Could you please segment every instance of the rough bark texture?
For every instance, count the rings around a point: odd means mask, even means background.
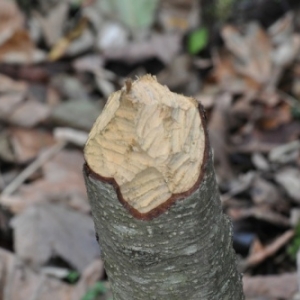
[[[96,230],[101,248],[106,271],[110,281],[115,300],[173,300],[177,299],[198,300],[239,300],[244,299],[242,288],[241,279],[236,267],[235,253],[232,248],[232,234],[231,223],[227,216],[223,214],[222,210],[212,162],[212,156],[208,155],[204,163],[203,176],[199,186],[194,192],[185,198],[179,199],[166,211],[157,217],[147,221],[135,218],[130,213],[119,201],[115,188],[111,183],[101,181],[85,164],[84,173],[88,194],[90,201]]]
[[[84,150],[86,162],[84,172],[88,194],[91,204],[96,230],[102,250],[103,258],[114,296],[114,300],[183,300],[243,300],[241,279],[237,271],[234,252],[232,248],[231,223],[222,211],[208,140],[204,112],[195,99],[173,93],[166,87],[159,84],[154,77],[146,75],[133,82],[128,81],[122,89],[110,96],[104,109],[92,128]]]

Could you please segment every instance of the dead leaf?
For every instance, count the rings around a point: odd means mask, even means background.
[[[78,71],[82,72],[83,71],[87,72],[91,72],[95,77],[96,84],[99,89],[106,98],[108,98],[111,93],[115,91],[115,86],[109,81],[111,81],[116,79],[116,75],[112,72],[109,71],[103,67],[104,63],[104,59],[101,57],[97,55],[87,55],[87,56],[77,59],[73,64],[74,68]]]
[[[63,202],[68,205],[83,212],[90,212],[90,207],[88,201],[87,202],[86,189],[83,181],[82,172],[82,166],[84,162],[83,155],[80,151],[63,150],[52,159],[46,163],[43,167],[44,178],[35,181],[28,185],[24,185],[20,187],[17,194],[7,197],[0,197],[2,205],[3,205],[15,213],[20,213],[30,206],[37,203],[43,203],[49,201]]]
[[[63,283],[61,281],[49,276],[42,272],[33,271],[18,258],[10,252],[0,249],[0,280],[1,284],[0,295],[0,300],[27,300],[31,299],[42,300],[81,300],[91,286],[99,279],[99,274],[103,273],[103,268],[101,261],[97,260],[92,262],[83,273],[78,285],[71,285]]]
[[[81,272],[99,255],[99,248],[95,236],[93,221],[90,217],[82,213],[77,212],[58,205],[45,203],[33,206],[29,208],[21,214],[13,218],[11,225],[14,229],[14,244],[17,255],[23,260],[34,266],[44,265],[51,257],[59,256]]]
[[[21,93],[9,93],[11,94],[7,94],[0,96],[0,119],[4,120],[8,120],[10,115],[11,114],[12,114],[15,109],[17,109],[24,99],[24,95]]]
[[[243,93],[247,93],[247,98],[251,99],[258,93],[260,89],[260,85],[252,79],[246,76],[237,73],[234,64],[234,58],[227,49],[223,49],[219,52],[213,51],[213,60],[215,67],[213,70],[213,75],[216,79],[219,84],[222,91],[238,94]]]
[[[6,121],[7,121],[12,124],[17,125],[24,127],[32,127],[44,121],[49,117],[50,113],[50,108],[46,105],[31,99],[28,100],[23,102],[15,108],[13,112],[8,116],[7,117]]]
[[[66,74],[60,74],[57,76],[53,77],[51,83],[55,89],[59,94],[61,98],[65,99],[69,99],[73,101],[75,100],[78,101],[85,101],[90,98],[89,97],[88,93],[85,88],[85,87],[79,79],[73,76],[69,76]],[[62,101],[56,101],[59,106],[62,102],[62,107],[64,102]],[[55,106],[52,107],[55,109]]]
[[[267,299],[274,299],[291,300],[298,289],[297,278],[297,274],[295,273],[277,275],[261,276],[256,276],[252,277],[246,276],[243,277],[243,282],[244,292],[247,299],[251,297],[267,297]]]
[[[290,211],[290,220],[291,226],[295,228],[296,227],[297,227],[300,221],[300,208],[295,207],[297,208],[292,208]]]
[[[217,84],[206,84],[202,87],[204,88],[194,96],[197,101],[203,105],[206,110],[207,110],[211,109],[214,105],[215,101],[220,90]]]
[[[43,131],[32,129],[14,128],[10,128],[9,131],[10,140],[15,158],[15,162],[22,163],[26,162],[36,157],[41,150],[46,147],[53,145],[55,141],[50,133]]]
[[[199,89],[199,82],[195,70],[192,69],[192,61],[190,56],[183,54],[184,55],[179,55],[174,58],[173,62],[162,71],[158,74],[157,78],[160,83],[167,86],[172,90],[185,87],[186,88],[191,82],[196,76],[196,81],[198,82],[198,86],[196,90],[197,92]]]
[[[24,94],[27,93],[28,89],[28,85],[26,82],[22,81],[18,81],[14,80],[7,76],[0,74],[0,90],[1,94],[8,93],[20,93]]]
[[[157,5],[158,7],[159,1],[157,0],[152,0],[151,2],[143,0],[136,2],[136,0],[117,1],[113,0],[104,0],[96,2],[95,9],[98,9],[103,15],[108,16],[112,16],[128,28],[129,28],[134,36],[140,36],[148,32],[150,28],[154,21]]]
[[[84,271],[81,276],[80,280],[77,285],[76,288],[79,294],[85,295],[84,294],[88,288],[92,286],[98,280],[103,278],[104,274],[104,264],[102,260],[101,259],[97,259],[92,262]]]
[[[79,79],[73,76],[69,76],[65,74],[59,74],[59,75],[53,78],[52,83],[53,85],[57,90],[62,98],[69,99],[73,101],[83,101],[83,102],[89,98],[88,94],[85,88],[85,87]],[[58,100],[58,104],[62,103]],[[62,104],[62,107],[64,107],[64,104]],[[56,106],[59,107],[61,106]]]
[[[198,27],[200,22],[199,18],[201,14],[199,5],[200,6],[198,2],[193,0],[179,0],[175,1],[165,0],[161,0],[160,3],[160,8],[158,11],[158,20],[160,24],[164,29],[164,31],[168,32],[172,32],[176,31],[182,34],[186,33],[189,29],[193,29]]]
[[[72,101],[64,102],[55,107],[55,109],[53,110],[51,118],[53,123],[56,125],[69,127],[86,130],[90,130],[90,129],[99,115],[101,108],[98,104],[87,100],[83,100],[81,101]]]
[[[2,132],[0,135],[0,158],[5,161],[10,162],[14,162],[15,159],[10,142],[9,136],[8,136],[7,132]]]
[[[275,185],[259,176],[257,176],[252,183],[252,186],[250,191],[252,198],[253,202],[257,205],[266,205],[266,206],[279,209],[280,206],[286,206],[283,197],[278,189]]]
[[[144,41],[138,42],[132,42],[122,47],[114,48],[114,47],[107,49],[103,51],[103,55],[106,60],[118,60],[125,61],[132,64],[147,59],[151,58],[156,57],[162,60],[165,64],[169,64],[174,59],[175,55],[179,53],[181,46],[180,36],[176,34],[170,34],[166,35],[158,34],[153,34],[151,37]]]
[[[31,129],[26,129],[13,127],[7,129],[0,137],[0,157],[6,161],[17,163],[25,163],[32,159],[36,157],[41,150],[46,147],[54,144],[54,140],[51,134],[44,131],[35,130]]]
[[[79,72],[89,72],[93,73],[97,72],[100,68],[102,69],[104,65],[104,59],[99,55],[92,54],[88,55],[82,56],[74,60],[73,65],[74,68]]]
[[[275,129],[284,124],[287,124],[291,122],[292,118],[291,112],[290,105],[286,103],[281,103],[275,107],[265,106],[264,109],[262,117],[258,122],[262,130],[271,130]]]
[[[271,75],[272,69],[271,55],[272,47],[269,38],[266,33],[258,24],[259,23],[248,23],[244,34],[241,34],[234,26],[230,25],[224,26],[221,32],[227,48],[234,54],[235,58],[234,65],[237,71],[242,74],[248,76],[260,84],[264,84],[267,83]]]
[[[300,47],[300,35],[298,34],[294,34],[287,38],[285,42],[280,45],[280,46],[273,50],[272,57],[273,63],[279,67],[285,67],[290,65],[297,57],[299,53]]]
[[[299,52],[300,42],[299,35],[294,33],[294,14],[290,10],[285,16],[281,18],[273,24],[268,29],[268,33],[275,47],[274,47],[272,55],[272,59],[275,65],[281,67],[285,67],[289,65],[297,56]]]
[[[45,55],[43,51],[36,49],[34,44],[29,35],[28,32],[23,29],[18,30],[14,32],[15,33],[0,46],[0,60],[1,62],[21,64],[36,63],[44,61]]]
[[[53,46],[62,35],[63,33],[63,26],[66,21],[69,6],[67,2],[62,1],[59,3],[49,11],[47,15],[45,16],[35,11],[35,15],[38,21],[43,32],[43,35],[47,44],[47,46]]]
[[[22,102],[25,98],[28,92],[28,85],[25,83],[21,81],[16,81],[6,76],[0,74],[0,94],[1,92],[0,99],[0,119],[5,120],[7,120],[9,116]]]
[[[289,123],[281,126],[273,130],[267,131],[262,131],[254,128],[250,135],[237,141],[234,141],[234,137],[231,137],[231,141],[234,146],[232,151],[244,153],[251,153],[256,152],[267,153],[271,151],[282,144],[288,143],[295,140],[299,136],[300,132],[300,122],[292,121]]]
[[[108,22],[102,25],[101,27],[97,38],[97,47],[102,50],[114,48],[112,47],[122,47],[128,42],[129,34],[128,30],[122,26],[118,23],[114,22]]]
[[[0,3],[1,10],[0,11],[0,46],[11,37],[14,33],[16,31],[22,28],[24,24],[24,18],[18,7],[15,3],[11,1],[1,0]]]
[[[257,169],[261,171],[266,171],[270,170],[270,165],[268,161],[261,153],[257,152],[254,152],[251,158],[253,164],[256,168]]]
[[[299,156],[300,152],[300,141],[296,140],[296,141],[281,145],[275,148],[269,153],[268,157],[271,162],[276,163],[284,164],[296,161]]]
[[[289,11],[289,12],[285,14],[282,18],[279,19],[268,28],[268,33],[274,45],[279,45],[286,41],[287,37],[289,37],[292,33],[293,35],[293,29],[294,16],[293,12]]]
[[[300,184],[299,186],[300,178],[300,171],[298,168],[290,167],[286,167],[275,173],[275,180],[283,187],[286,192],[292,199],[298,203],[300,203]]]

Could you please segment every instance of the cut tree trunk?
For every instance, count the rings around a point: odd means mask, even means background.
[[[235,254],[232,248],[232,229],[230,220],[223,214],[214,172],[211,152],[209,146],[203,109],[194,99],[173,93],[150,76],[145,76],[132,83],[128,81],[123,89],[111,95],[102,113],[92,128],[85,149],[85,159],[84,174],[96,230],[98,236],[106,271],[109,279],[115,300],[172,300],[176,299],[199,300],[237,300],[244,299],[240,275],[237,270]]]

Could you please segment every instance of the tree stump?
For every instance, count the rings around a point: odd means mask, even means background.
[[[231,224],[227,216],[223,214],[214,172],[211,152],[209,146],[204,111],[195,99],[186,97],[170,92],[167,87],[161,86],[154,77],[147,75],[133,82],[127,81],[124,88],[110,96],[104,109],[92,128],[84,151],[86,163],[84,167],[84,175],[96,230],[98,236],[106,271],[110,281],[115,300],[173,300],[177,299],[198,300],[238,300],[243,299],[241,278],[237,271],[235,256],[232,246],[232,233]]]

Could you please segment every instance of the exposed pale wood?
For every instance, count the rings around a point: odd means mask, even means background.
[[[197,102],[192,98],[185,97],[171,92],[168,88],[159,84],[154,77],[147,75],[133,82],[127,81],[124,87],[119,91],[111,95],[104,109],[91,130],[85,149],[85,159],[92,171],[104,178],[113,178],[119,187],[123,200],[140,213],[146,213],[161,205],[174,195],[190,191],[199,178],[206,145],[205,136]]]

